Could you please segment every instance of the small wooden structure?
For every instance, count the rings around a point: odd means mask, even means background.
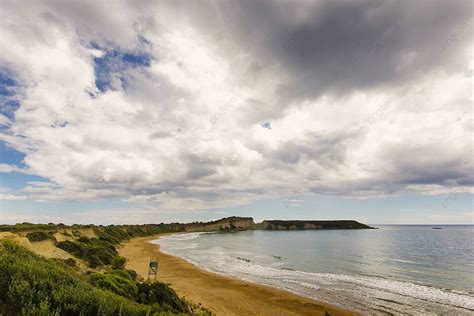
[[[157,258],[150,258],[148,273],[148,278],[153,277],[155,280],[157,277],[159,263]]]

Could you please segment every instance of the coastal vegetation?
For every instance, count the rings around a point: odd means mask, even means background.
[[[110,264],[114,258],[118,254],[115,247],[111,243],[95,238],[81,237],[77,240],[68,240],[62,241],[57,243],[57,247],[66,251],[72,254],[76,257],[84,260],[88,262],[89,267],[94,268],[104,265]]]
[[[43,230],[56,231],[59,229],[63,228],[70,227],[74,229],[83,228],[89,228],[94,225],[79,225],[75,224],[71,226],[67,226],[61,223],[57,224],[52,223],[44,224],[37,224],[26,222],[22,222],[24,223],[19,223],[12,225],[0,225],[0,231],[18,232],[32,230],[38,231],[39,230]]]
[[[120,243],[135,237],[151,236],[160,233],[172,231],[182,231],[181,226],[172,224],[170,225],[159,224],[157,225],[124,225],[118,226],[114,225],[108,226],[96,226],[92,227],[97,237],[81,237],[76,240],[65,240],[57,243],[56,246],[72,254],[76,257],[85,260],[91,268],[96,268],[105,265],[111,264],[118,254],[116,247]]]
[[[111,269],[103,273],[99,272],[83,274],[75,268],[62,261],[41,257],[26,249],[9,241],[1,241],[0,246],[0,308],[0,314],[5,315],[158,315],[181,314],[206,315],[210,314],[207,310],[193,306],[181,298],[167,285],[159,282],[146,282],[134,280],[135,274],[123,269]],[[124,261],[120,258],[117,263]]]
[[[13,225],[0,225],[0,231],[7,231],[17,233],[37,231],[46,231],[49,233],[61,232],[66,235],[77,237],[81,236],[81,230],[87,229],[91,229],[99,239],[106,241],[112,244],[116,244],[134,237],[141,237],[150,236],[161,233],[172,232],[182,232],[217,231],[225,232],[230,231],[253,230],[270,230],[278,226],[290,229],[304,230],[309,229],[370,229],[372,227],[353,220],[326,220],[322,221],[316,220],[265,220],[260,223],[255,223],[252,217],[241,217],[234,216],[208,222],[176,223],[169,223],[133,225],[111,225],[107,226],[90,224],[86,225],[75,225],[68,226],[61,223],[57,224],[50,223],[46,224],[21,223]]]

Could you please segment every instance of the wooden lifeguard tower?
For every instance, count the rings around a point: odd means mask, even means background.
[[[148,273],[148,278],[149,280],[152,276],[156,281],[158,270],[159,262],[157,258],[156,257],[154,258],[150,258]]]

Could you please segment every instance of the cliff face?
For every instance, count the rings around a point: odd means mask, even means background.
[[[304,230],[327,229],[369,229],[373,227],[371,227],[353,220],[344,220],[324,221],[302,220],[290,220],[286,221],[282,220],[266,220],[261,223],[256,225],[257,229],[268,230]]]
[[[255,224],[252,217],[234,217],[236,216],[209,222],[197,222],[186,224],[184,224],[184,231],[191,232],[235,231],[252,230],[307,230],[330,229],[370,229],[371,227],[353,220],[340,220],[328,221],[306,220],[266,220],[261,223]]]
[[[251,230],[255,229],[256,225],[251,217],[228,217],[215,221],[203,223],[199,222],[187,224],[185,226],[185,231],[192,232],[196,232],[227,231],[234,231]]]

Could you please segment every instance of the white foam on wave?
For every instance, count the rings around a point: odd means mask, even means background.
[[[242,272],[249,274],[254,274],[260,277],[269,278],[289,278],[296,281],[304,280],[305,283],[310,282],[315,286],[345,283],[367,288],[376,289],[381,291],[413,298],[460,307],[468,309],[474,309],[474,298],[467,294],[462,294],[450,292],[437,288],[430,287],[407,282],[383,279],[384,278],[355,276],[342,274],[314,273],[298,271],[294,271],[275,269],[249,263],[247,266],[242,268]]]
[[[197,238],[201,235],[204,234],[208,234],[205,232],[196,232],[192,233],[183,233],[160,237],[159,239],[153,240],[149,242],[155,244],[159,244],[163,241],[183,241],[192,240]]]

